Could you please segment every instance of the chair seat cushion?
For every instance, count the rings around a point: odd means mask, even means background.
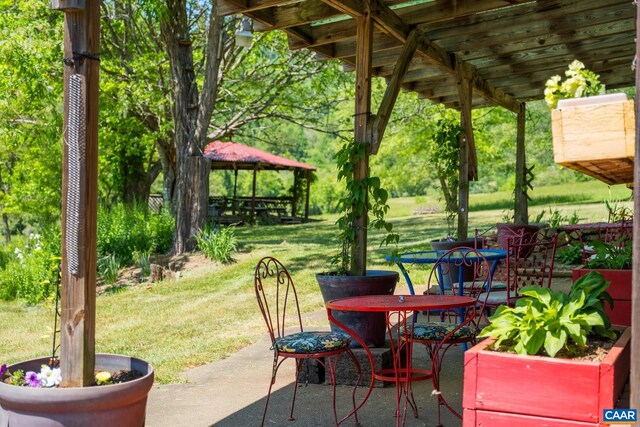
[[[486,303],[492,305],[507,305],[507,290],[497,291],[492,290],[489,294]],[[512,292],[509,296],[509,301],[514,304],[517,298]],[[486,293],[482,293],[478,298],[479,301],[483,301],[486,296]]]
[[[303,332],[291,334],[275,340],[275,345],[278,350],[285,353],[306,354],[318,353],[328,351],[333,351],[348,347],[352,338],[348,334],[341,332],[322,332],[312,331],[310,332]]]
[[[421,322],[413,325],[413,339],[418,340],[422,340],[439,341],[445,338],[445,336],[452,332],[458,325],[452,323],[440,322]],[[453,333],[450,339],[457,340],[471,340],[475,338],[476,334],[476,329],[471,325],[464,325]],[[405,335],[404,328],[400,328],[401,337]]]
[[[491,289],[492,291],[497,290],[506,290],[507,286],[506,282],[500,281],[493,281],[491,284]]]

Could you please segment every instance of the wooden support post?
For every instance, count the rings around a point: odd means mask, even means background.
[[[417,48],[418,37],[418,33],[417,29],[413,29],[409,34],[398,59],[394,67],[393,73],[387,84],[386,90],[374,120],[372,119],[371,154],[376,155],[382,139],[391,114],[399,93],[403,79],[408,69],[411,60]]]
[[[252,195],[251,208],[251,223],[254,224],[256,223],[256,191],[257,173],[258,167],[256,166],[253,171]]]
[[[369,128],[371,96],[373,25],[370,10],[363,15],[356,18],[357,33],[356,40],[356,88],[355,111],[355,128],[354,135],[356,143],[365,145],[365,155],[354,166],[354,180],[362,180],[368,178],[369,174],[370,133]],[[351,274],[359,276],[366,274],[367,224],[367,213],[365,209],[360,216],[356,217],[354,221],[355,235],[355,242],[351,249]],[[364,197],[369,197],[367,192]]]
[[[310,190],[311,172],[310,170],[306,170],[306,191],[305,210],[305,214],[304,216],[305,220],[308,220],[309,212],[309,206]]]
[[[297,205],[298,191],[298,185],[300,178],[300,177],[302,170],[293,170],[294,178],[293,193],[291,205],[291,216],[294,217],[296,216]]]
[[[63,380],[60,387],[72,387],[89,386],[94,382],[95,350],[96,247],[98,152],[98,111],[99,45],[100,24],[99,15],[99,2],[87,1],[85,6],[77,2],[70,6],[67,1],[53,3],[55,8],[64,11],[64,102],[63,125],[64,131],[62,201],[62,258],[60,352],[60,364]]]
[[[522,102],[521,109],[517,115],[516,167],[515,199],[514,202],[514,223],[519,224],[528,224],[528,201],[526,176],[527,172],[526,163],[525,136],[525,119],[526,105]]]
[[[464,132],[460,135],[459,172],[458,207],[457,238],[462,241],[468,238],[469,184],[469,179],[477,179],[477,159],[475,151],[475,142],[473,133],[472,114],[472,87],[459,62],[456,65],[457,85],[461,108],[461,124]]]
[[[631,350],[630,398],[630,403],[629,408],[640,408],[640,259],[637,255],[633,257],[632,290],[632,310],[631,327],[632,331]],[[635,71],[636,89],[635,116],[635,152],[640,154],[640,101],[640,66],[636,63]],[[634,161],[634,212],[640,212],[640,156],[636,154]],[[633,250],[635,254],[640,254],[640,214],[634,214],[633,219]],[[636,3],[636,44],[636,62],[640,56],[640,45],[637,40],[640,40],[640,4]]]

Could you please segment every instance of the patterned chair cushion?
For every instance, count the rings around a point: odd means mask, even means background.
[[[437,341],[441,340],[455,328],[458,326],[456,324],[441,322],[423,322],[417,323],[413,326],[414,335],[413,336],[415,340],[428,340]],[[476,337],[476,328],[472,325],[466,325],[454,332],[454,334],[449,338],[455,340],[470,340]],[[401,337],[405,335],[404,328],[400,328]]]
[[[340,332],[319,332],[314,331],[310,332],[303,332],[287,335],[281,338],[277,338],[275,342],[276,348],[280,351],[286,353],[307,354],[338,350],[349,346],[351,338],[348,334]]]

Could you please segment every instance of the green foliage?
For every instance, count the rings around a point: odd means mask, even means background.
[[[495,338],[494,348],[499,348],[503,344],[510,350],[520,354],[546,354],[554,358],[563,347],[569,350],[571,346],[585,347],[588,335],[592,333],[613,339],[615,335],[610,329],[610,322],[604,310],[604,301],[612,305],[612,301],[606,290],[610,284],[602,275],[596,272],[591,272],[576,281],[573,285],[569,294],[553,291],[547,288],[535,286],[524,287],[521,292],[522,297],[518,300],[515,307],[500,306],[489,319],[491,323],[481,332],[480,336]]]
[[[538,213],[533,222],[535,223],[546,222],[552,227],[556,228],[562,226],[560,225],[576,224],[579,222],[580,218],[577,212],[574,210],[571,215],[566,215],[562,213],[559,209],[553,209],[549,206],[548,211],[544,209]]]
[[[561,76],[557,75],[551,77],[546,83],[545,96],[545,100],[550,109],[556,108],[559,99],[563,99],[584,97],[597,95],[605,93],[605,86],[601,83],[597,74],[585,68],[584,64],[578,60],[574,60],[568,67],[568,69],[565,73],[566,77],[565,81],[561,82]]]
[[[10,300],[18,298],[23,300],[28,304],[35,304],[46,300],[54,295],[59,275],[58,267],[60,263],[59,252],[60,237],[54,233],[47,233],[44,237],[39,234],[31,233],[23,245],[18,245],[14,248],[9,260],[5,266],[0,272],[0,299]]]
[[[197,242],[198,247],[204,254],[207,258],[224,263],[229,263],[233,261],[232,255],[237,250],[237,240],[235,234],[235,228],[231,226],[225,227],[214,227],[208,226],[198,232],[195,237]]]
[[[42,2],[33,1],[5,2],[0,13],[0,33],[7,35],[0,43],[0,154],[0,212],[15,220],[22,218],[44,225],[53,222],[59,217],[60,205],[62,118],[62,67],[60,61],[63,55],[62,48],[63,16]]]
[[[331,260],[331,264],[339,264],[340,273],[345,273],[349,271],[357,276],[363,274],[354,271],[350,265],[352,248],[355,244],[356,230],[355,220],[359,217],[366,214],[366,228],[371,229],[383,230],[387,233],[379,245],[397,244],[400,236],[396,233],[392,233],[393,225],[383,219],[389,208],[387,201],[389,196],[387,191],[381,187],[380,177],[371,177],[358,180],[354,179],[354,169],[357,164],[365,155],[365,145],[350,141],[345,143],[335,157],[338,169],[338,181],[345,181],[346,193],[339,203],[341,215],[336,222],[339,228],[340,251]]]
[[[151,271],[150,266],[150,255],[149,251],[133,251],[133,259],[136,264],[141,270],[141,275],[144,279],[149,276]]]
[[[97,248],[98,258],[102,258],[108,255],[114,255],[124,265],[132,265],[134,252],[163,253],[170,247],[173,234],[173,219],[166,212],[157,215],[150,213],[147,206],[142,204],[127,205],[123,204],[116,204],[110,208],[100,205],[98,211],[98,239]]]
[[[97,270],[98,276],[102,279],[104,283],[108,284],[112,284],[116,282],[118,278],[118,273],[121,266],[121,262],[118,259],[115,254],[107,254],[97,260]]]
[[[556,260],[564,264],[581,264],[583,257],[583,251],[581,245],[577,244],[570,244],[561,249],[558,250],[556,254]]]
[[[459,207],[458,205],[459,183],[459,167],[460,139],[463,131],[458,117],[448,114],[436,122],[433,134],[433,143],[429,152],[429,157],[431,165],[435,168],[436,173],[445,202],[445,213],[449,230],[448,235],[457,238],[457,219]]]
[[[632,265],[632,241],[627,239],[619,244],[615,243],[611,244],[605,243],[601,241],[594,241],[591,243],[596,254],[585,264],[585,268],[594,269],[631,269]]]

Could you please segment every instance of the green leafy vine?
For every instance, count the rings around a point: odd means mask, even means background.
[[[386,234],[379,246],[391,244],[397,245],[399,241],[399,235],[392,232],[393,224],[387,222],[384,218],[389,209],[387,202],[389,197],[388,191],[381,187],[381,180],[377,177],[370,177],[358,180],[354,179],[354,167],[366,154],[366,145],[349,141],[342,146],[335,156],[338,172],[338,182],[344,181],[346,188],[346,194],[338,201],[340,216],[336,222],[340,231],[339,236],[340,248],[337,254],[331,258],[331,263],[339,266],[339,274],[346,274],[350,272],[356,274],[351,267],[351,251],[356,239],[356,219],[366,212],[367,219],[366,224],[367,229],[376,229],[385,230]]]

